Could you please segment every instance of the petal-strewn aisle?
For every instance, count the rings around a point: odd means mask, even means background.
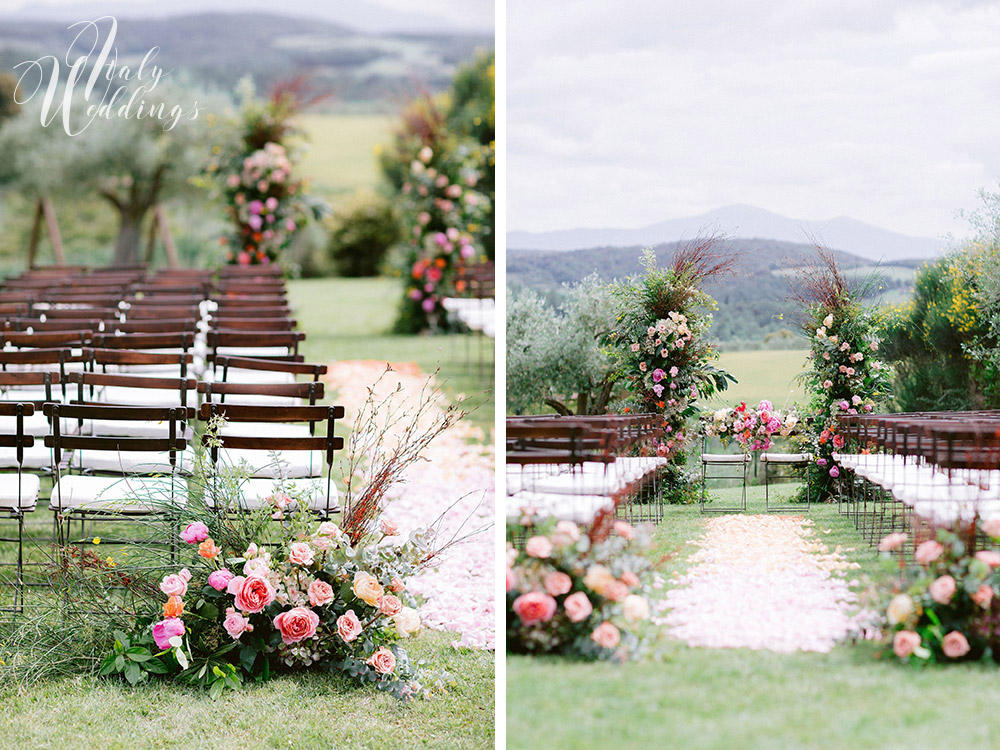
[[[660,620],[670,628],[671,635],[695,647],[764,649],[780,652],[805,651],[828,652],[855,629],[849,610],[857,599],[844,578],[845,571],[859,566],[846,560],[839,550],[830,551],[815,535],[812,522],[801,517],[727,515],[707,521],[705,535],[696,543],[700,549],[691,557],[688,572],[677,581],[680,586],[669,591],[663,604],[670,611]]]
[[[415,463],[407,469],[404,482],[392,491],[392,498],[385,515],[396,522],[404,534],[415,528],[426,526],[447,510],[439,531],[439,540],[446,541],[455,533],[461,534],[491,523],[494,513],[494,448],[484,441],[481,430],[463,421],[438,436],[424,453],[427,460]],[[445,551],[439,566],[410,579],[413,592],[428,599],[420,610],[426,627],[461,632],[453,646],[494,649],[494,552],[492,530]],[[349,423],[355,417],[357,407],[367,398],[369,388],[385,370],[385,362],[361,361],[342,361],[330,365],[326,381],[338,394],[337,401],[345,406]],[[428,376],[411,363],[393,364],[393,371],[379,383],[378,393],[385,396],[400,386],[403,403],[417,403]]]

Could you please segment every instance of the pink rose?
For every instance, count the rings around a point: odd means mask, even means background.
[[[337,630],[340,637],[346,642],[350,642],[356,639],[362,630],[362,626],[358,618],[353,610],[348,610],[345,614],[339,617],[336,622]]]
[[[310,605],[316,607],[324,605],[333,601],[335,597],[332,587],[326,582],[319,580],[314,580],[309,586],[307,590]]]
[[[319,616],[309,608],[303,607],[296,607],[288,611],[283,612],[274,618],[274,626],[281,634],[282,640],[286,645],[298,642],[314,636],[320,620]]]
[[[332,540],[326,537],[314,537],[310,543],[315,549],[324,552],[332,546]]]
[[[916,549],[914,556],[916,563],[923,565],[928,565],[938,559],[944,553],[944,547],[936,541],[932,540],[928,540],[920,544]]]
[[[630,540],[634,538],[635,534],[634,528],[629,524],[623,521],[614,521],[613,528],[614,533],[623,538]]]
[[[942,650],[947,658],[956,659],[960,658],[968,653],[970,649],[969,643],[964,635],[957,631],[951,631],[942,638]]]
[[[949,603],[957,590],[957,585],[955,579],[949,575],[944,575],[932,582],[929,588],[929,592],[933,600],[939,604],[945,605]]]
[[[295,542],[290,545],[289,550],[289,562],[295,565],[303,566],[307,567],[313,564],[314,558],[314,551],[308,543],[302,542]]]
[[[153,635],[157,648],[162,651],[171,648],[169,639],[175,636],[182,636],[185,632],[185,627],[183,621],[178,618],[168,618],[153,625]]]
[[[394,670],[396,663],[395,655],[386,647],[382,646],[368,659],[366,663],[373,667],[378,674],[391,674]]]
[[[553,546],[548,538],[543,536],[535,536],[528,539],[525,546],[525,553],[530,556],[538,558],[549,558],[553,550]]]
[[[616,580],[612,580],[605,585],[602,595],[608,599],[614,601],[622,601],[629,595],[629,587],[623,582]]]
[[[616,647],[620,641],[620,633],[617,627],[606,621],[597,626],[591,635],[591,639],[596,643],[603,648],[612,649]]]
[[[631,588],[639,585],[640,581],[638,577],[634,572],[630,571],[625,571],[621,576],[621,581],[626,585]]]
[[[588,618],[593,611],[592,605],[585,593],[581,591],[570,595],[564,600],[564,607],[568,618],[571,622],[578,623]]]
[[[208,537],[209,531],[206,525],[201,522],[194,522],[186,527],[180,534],[183,541],[189,544],[199,543]]]
[[[982,550],[975,554],[975,558],[987,564],[992,568],[1000,566],[1000,552],[993,550]]]
[[[559,571],[555,571],[546,576],[544,583],[545,590],[554,597],[568,593],[572,587],[572,579],[566,573]]]
[[[879,546],[879,551],[884,552],[890,552],[900,548],[905,542],[907,538],[907,534],[901,532],[897,532],[888,535],[881,540]]]
[[[993,590],[991,586],[987,584],[982,584],[977,591],[973,594],[971,596],[972,601],[984,609],[989,608],[991,602],[993,597]]]
[[[208,582],[216,591],[221,591],[227,588],[229,583],[234,577],[232,573],[226,569],[219,569],[221,570],[214,571],[209,575]]]
[[[913,631],[902,630],[895,633],[893,641],[893,652],[900,658],[907,658],[920,645],[921,641],[920,635]]]
[[[994,518],[982,521],[981,526],[983,532],[990,537],[995,539],[1000,538],[1000,518]]]
[[[840,473],[839,467],[835,465],[830,468],[829,473],[832,478],[837,478]]]
[[[389,585],[387,586],[388,590],[394,593],[398,593],[404,591],[406,588],[405,584],[397,577],[393,576],[391,580]]]
[[[511,606],[525,627],[549,621],[555,614],[557,607],[556,600],[547,594],[540,592],[530,592],[517,597]]]
[[[580,531],[578,525],[571,521],[562,520],[557,523],[555,529],[555,534],[565,537],[570,543],[574,543],[580,540]]]
[[[332,537],[337,533],[338,529],[337,525],[331,521],[321,522],[315,533],[318,536]]]
[[[252,629],[248,619],[243,615],[237,612],[232,608],[227,608],[226,615],[223,625],[228,634],[234,639],[239,639],[242,634]]]
[[[402,609],[402,603],[400,599],[392,595],[384,595],[379,604],[379,611],[386,616],[393,616],[399,613]]]
[[[167,597],[176,596],[183,599],[187,591],[187,585],[190,575],[186,578],[182,575],[178,573],[165,576],[161,582],[159,588]]]
[[[397,524],[393,521],[384,517],[380,519],[380,531],[386,536],[395,536],[399,534],[399,529]]]
[[[256,613],[261,611],[275,600],[275,591],[272,585],[267,579],[256,576],[243,577],[235,596],[235,606],[245,612]],[[230,581],[230,586],[238,580]]]

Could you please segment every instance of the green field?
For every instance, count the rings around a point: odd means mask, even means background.
[[[390,140],[396,118],[384,115],[318,114],[306,114],[299,119],[306,136],[307,149],[298,171],[308,178],[311,191],[330,199],[343,198],[359,190],[374,189],[380,178],[376,149]]]
[[[739,382],[709,402],[713,406],[719,407],[743,401],[753,405],[766,398],[779,409],[797,402],[804,405],[806,399],[804,391],[795,378],[804,371],[807,350],[752,350],[722,353],[717,365],[731,373]]]
[[[829,654],[799,653],[786,655],[760,651],[689,648],[670,640],[660,644],[659,657],[627,665],[575,663],[553,658],[507,657],[507,747],[511,750],[533,748],[662,748],[666,750],[730,750],[738,747],[771,750],[843,750],[935,748],[994,749],[1000,730],[1000,677],[996,667],[964,664],[916,669],[875,660],[876,646],[870,642],[837,647]],[[859,579],[881,580],[892,573],[891,565],[877,558],[846,518],[839,516],[835,505],[814,506],[810,515],[820,529],[832,530],[818,537],[831,549],[841,544],[848,558],[860,564]],[[663,570],[683,568],[683,556],[693,549],[685,542],[699,537],[703,520],[696,506],[671,506],[656,532],[657,554],[680,550],[681,556]],[[762,488],[749,489],[751,513],[762,509]]]

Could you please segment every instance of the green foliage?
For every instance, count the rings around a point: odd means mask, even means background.
[[[382,197],[367,195],[357,200],[354,205],[338,213],[329,241],[329,252],[340,275],[348,277],[378,276],[387,251],[399,240],[401,233],[398,219],[390,202]]]
[[[0,73],[0,128],[5,121],[17,115],[20,110],[20,106],[14,99],[17,88],[17,79],[14,75],[7,73]]]

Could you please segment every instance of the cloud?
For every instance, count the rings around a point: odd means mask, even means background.
[[[909,234],[934,236],[964,229],[955,212],[976,205],[979,187],[995,187],[1000,173],[1000,139],[995,138],[995,92],[1000,90],[1000,7],[992,3],[868,3],[861,0],[769,3],[629,2],[508,2],[508,226],[512,229],[546,229],[582,226],[639,226],[732,203],[748,203],[798,218],[817,219],[846,215]]]

